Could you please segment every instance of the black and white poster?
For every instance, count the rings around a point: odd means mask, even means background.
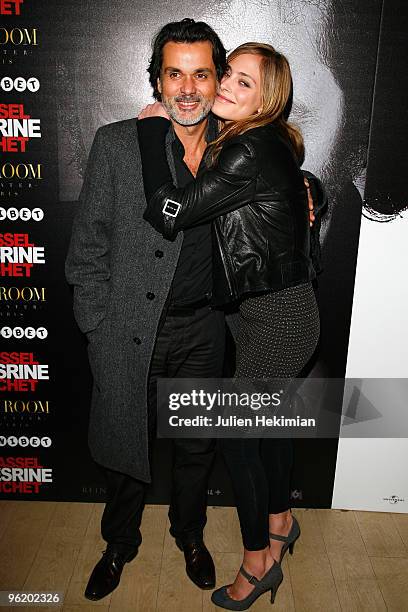
[[[6,470],[0,482],[0,497],[10,499],[40,499],[104,501],[104,478],[92,460],[87,447],[87,428],[92,380],[86,354],[86,343],[73,318],[71,292],[64,277],[64,263],[90,146],[96,131],[101,125],[137,116],[140,109],[153,100],[147,73],[153,35],[166,23],[188,17],[207,22],[216,30],[228,51],[247,41],[268,42],[287,56],[293,73],[294,97],[291,119],[302,129],[307,152],[303,167],[319,176],[328,192],[329,206],[323,221],[321,237],[324,270],[319,277],[317,291],[322,325],[319,351],[311,377],[341,377],[345,376],[357,257],[379,49],[383,0],[253,0],[208,0],[147,3],[141,0],[56,1],[24,0],[3,2],[0,35],[3,69],[0,108],[2,158],[0,194],[1,235],[0,321],[1,331],[0,372],[0,468]],[[325,440],[297,440],[292,497],[294,506],[331,507],[338,440]],[[169,443],[160,439],[156,449],[155,470],[148,501],[162,503],[168,500]],[[210,504],[232,504],[230,485],[220,460],[213,471],[209,493]],[[375,194],[364,209],[374,211]]]

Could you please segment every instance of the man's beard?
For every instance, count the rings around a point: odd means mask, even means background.
[[[173,97],[162,98],[162,103],[166,109],[170,117],[177,123],[184,126],[191,126],[199,123],[208,116],[214,100],[210,100],[198,94],[192,95],[181,95]],[[199,102],[199,107],[192,114],[187,111],[180,111],[177,106],[177,102]]]

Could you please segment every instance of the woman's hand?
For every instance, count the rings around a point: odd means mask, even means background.
[[[165,108],[161,102],[157,102],[148,105],[138,114],[138,119],[142,119],[152,117],[162,117],[166,119],[171,120]]]
[[[312,227],[315,220],[313,199],[311,195],[310,186],[307,178],[305,176],[304,179],[304,183],[306,187],[307,191],[308,200],[309,216],[309,223],[310,227]]]

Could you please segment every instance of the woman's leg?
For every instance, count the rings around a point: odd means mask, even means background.
[[[260,579],[269,570],[273,563],[273,559],[269,545],[269,526],[268,522],[269,494],[268,482],[260,454],[260,439],[242,438],[232,438],[220,440],[221,449],[231,478],[240,524],[244,547],[243,563],[245,570]],[[231,598],[239,600],[247,596],[255,588],[239,572],[234,582],[227,590]]]
[[[300,372],[312,354],[319,334],[319,323],[317,307],[312,289],[310,285],[246,300],[240,306],[240,324],[238,341],[236,378],[262,379],[267,378],[293,378]],[[290,513],[289,506],[282,512],[274,513],[269,517],[270,507],[276,510],[277,506],[270,506],[271,496],[271,487],[276,485],[275,476],[270,480],[273,468],[268,460],[264,461],[261,455],[260,440],[246,438],[242,439],[224,439],[222,445],[224,455],[233,483],[244,546],[244,568],[258,578],[262,577],[274,563],[274,555],[279,553],[269,547],[269,519],[276,534],[278,523],[286,526]],[[287,443],[275,447],[280,467],[279,486],[279,503],[289,504],[289,484],[291,457]],[[237,578],[229,588],[229,595],[234,599],[241,599],[249,594],[254,587],[239,573]],[[264,539],[265,527],[268,531],[268,542]]]
[[[296,386],[296,378],[312,357],[318,341],[320,330],[319,314],[312,286],[308,284],[280,292],[274,296],[275,300],[270,303],[270,314],[269,321],[273,323],[274,331],[267,343],[270,348],[266,353],[264,361],[264,375],[277,378],[286,377],[288,384],[291,378],[291,394]],[[270,494],[269,503],[269,529],[271,533],[287,536],[291,529],[293,522],[290,510],[290,483],[293,461],[293,441],[289,438],[262,439],[261,454],[267,476]],[[270,544],[273,557],[279,561],[284,543],[278,540],[271,539]]]
[[[274,563],[269,544],[269,529],[268,518],[270,494],[268,480],[260,453],[261,440],[253,438],[229,438],[220,441],[221,449],[231,478],[240,525],[244,548],[243,565],[247,572],[261,579]],[[257,373],[253,369],[259,355],[259,345],[257,345],[256,320],[251,317],[243,318],[241,312],[239,323],[239,332],[237,344],[236,367],[235,378],[257,378]],[[240,600],[247,596],[255,588],[239,572],[233,584],[228,587],[228,594],[234,599]]]
[[[290,509],[290,481],[293,462],[293,440],[289,438],[266,438],[262,440],[260,450],[262,460],[269,484],[269,501],[268,505],[269,519],[269,532],[277,534],[287,536],[292,526],[292,519]],[[283,543],[283,542],[271,539],[270,544],[271,552],[274,558],[279,562]]]
[[[289,509],[290,505],[290,490],[291,474],[293,463],[293,440],[290,438],[265,438],[261,440],[260,453],[269,486],[269,491],[268,510],[269,514],[276,514],[281,513]]]
[[[267,546],[269,542],[268,514],[269,510],[269,490],[268,481],[260,454],[260,440],[252,438],[228,438],[220,441],[221,448],[232,482],[244,546],[250,550],[261,550]]]

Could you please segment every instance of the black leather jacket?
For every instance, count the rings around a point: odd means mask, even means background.
[[[245,295],[298,285],[312,280],[316,274],[311,257],[309,218],[306,190],[302,173],[291,149],[273,124],[251,130],[226,142],[214,167],[200,170],[195,181],[183,188],[175,188],[167,165],[167,176],[163,175],[163,158],[165,130],[164,119],[153,120],[162,122],[162,142],[153,142],[156,153],[153,181],[151,171],[149,180],[144,180],[148,205],[143,217],[156,229],[171,241],[182,229],[213,220],[213,250],[214,302],[220,304],[236,300]],[[313,231],[319,231],[321,210],[325,204],[325,197],[320,182],[308,172],[317,217]],[[145,179],[147,161],[143,151],[147,133],[144,128],[139,137]],[[152,135],[157,139],[157,129],[150,134],[150,147]],[[315,265],[319,265],[319,256],[317,252]]]

